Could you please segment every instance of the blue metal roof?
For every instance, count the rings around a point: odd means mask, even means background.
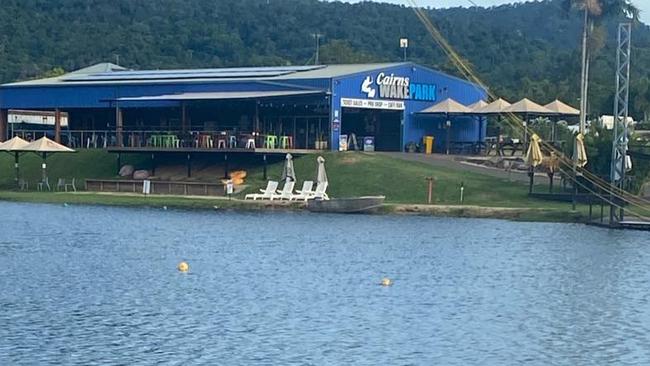
[[[252,78],[280,76],[297,72],[309,71],[327,67],[323,65],[312,65],[310,66],[263,67],[239,68],[195,69],[163,70],[123,71],[104,72],[87,74],[69,74],[63,77],[61,81],[88,81],[131,80],[193,79],[210,78]]]

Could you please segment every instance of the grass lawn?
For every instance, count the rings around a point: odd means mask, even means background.
[[[526,184],[460,170],[433,167],[423,163],[406,161],[378,154],[357,152],[335,153],[323,153],[330,184],[328,191],[332,197],[371,195],[386,195],[388,203],[425,204],[427,186],[426,177],[431,176],[435,178],[434,196],[436,204],[459,204],[460,184],[464,184],[464,204],[491,207],[517,207],[550,209],[568,212],[571,206],[567,204],[528,199]],[[83,178],[116,178],[116,155],[99,150],[83,150],[73,154],[55,154],[48,158],[48,173],[51,185],[55,185],[59,177],[69,179],[75,176],[81,183],[77,187],[83,187]],[[116,204],[130,204],[157,203],[171,205],[170,201],[182,202],[181,206],[199,206],[212,207],[212,203],[190,201],[180,198],[151,197],[147,198],[131,197],[118,198],[99,195],[80,195],[74,199],[73,195],[23,194],[7,191],[13,189],[14,176],[12,155],[0,153],[0,187],[5,190],[0,199],[42,201],[91,203],[92,200],[109,201]],[[40,180],[40,157],[29,153],[21,156],[21,176],[30,181],[30,188],[35,189],[34,183]],[[315,179],[317,167],[316,154],[295,158],[295,168],[299,185],[306,179]],[[250,169],[246,183],[250,186],[243,193],[254,191],[267,185],[262,176],[262,166],[258,165]],[[122,155],[122,164],[147,165],[147,155]],[[283,162],[268,165],[268,179],[280,180]],[[540,185],[537,189],[544,190],[546,185]],[[214,181],[219,181],[221,177],[215,177]]]
[[[527,197],[528,186],[519,182],[510,182],[506,179],[501,179],[465,171],[440,168],[417,162],[411,162],[372,153],[348,152],[344,153],[327,153],[323,154],[330,185],[327,192],[334,197],[373,195],[385,195],[389,203],[426,203],[427,193],[427,182],[425,178],[430,176],[435,178],[435,204],[460,204],[460,184],[464,185],[464,204],[470,205],[508,207],[524,207],[559,208],[566,209],[570,205],[545,201],[533,200]],[[294,164],[299,185],[306,179],[315,179],[317,170],[316,155],[299,157]],[[255,168],[250,173],[247,182],[253,189],[262,188],[267,183],[262,180],[261,168]],[[282,164],[269,165],[268,175],[270,180],[281,178]],[[546,185],[540,185],[537,189],[542,190],[546,189]]]

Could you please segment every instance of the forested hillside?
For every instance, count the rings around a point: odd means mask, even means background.
[[[118,62],[124,66],[137,69],[148,68],[211,67],[241,65],[313,64],[314,44],[313,33],[322,33],[321,63],[336,63],[401,60],[402,54],[397,42],[400,37],[410,38],[409,60],[455,73],[411,9],[400,6],[372,3],[351,4],[310,0],[163,0],[149,1],[115,0],[3,0],[0,4],[0,80],[4,82],[41,76],[57,68],[72,70],[102,61]],[[560,1],[543,1],[489,8],[458,8],[427,11],[432,21],[493,90],[506,98],[515,99],[525,96],[545,102],[557,97],[578,105],[581,20],[580,15],[562,8]],[[613,103],[616,19],[610,19],[605,47],[599,51],[592,64],[590,106],[592,114],[611,113]],[[638,23],[633,30],[632,111],[637,119],[650,110],[650,28]]]

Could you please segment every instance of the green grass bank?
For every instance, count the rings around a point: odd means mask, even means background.
[[[423,163],[406,161],[375,153],[348,152],[344,153],[324,153],[330,186],[328,191],[332,197],[342,197],[366,195],[385,195],[389,204],[383,211],[404,214],[493,217],[513,219],[574,222],[583,220],[586,208],[581,206],[577,212],[571,212],[568,204],[528,199],[526,184],[460,170],[435,167]],[[130,206],[162,206],[193,209],[213,209],[215,205],[221,208],[254,209],[269,208],[296,209],[301,205],[288,206],[275,204],[242,202],[234,200],[169,196],[110,195],[93,193],[68,194],[62,193],[16,192],[13,188],[14,177],[13,157],[8,154],[0,154],[0,200],[80,204],[100,204]],[[116,178],[116,155],[99,150],[90,150],[75,153],[54,155],[48,158],[48,175],[53,186],[59,177],[69,179],[74,177],[82,181],[87,178]],[[235,198],[243,198],[244,194],[265,186],[266,182],[263,178],[263,167],[246,162],[239,163],[233,162],[230,169],[243,168],[248,171],[247,189]],[[32,190],[40,177],[40,158],[34,154],[26,154],[21,157],[21,176],[28,180]],[[299,186],[305,179],[315,179],[317,167],[315,154],[294,159],[294,163]],[[122,164],[132,164],[139,168],[149,168],[150,161],[142,155],[122,155]],[[427,187],[426,177],[435,177],[434,202],[439,209],[426,205]],[[276,162],[268,166],[268,179],[280,179],[283,163]],[[220,176],[203,176],[193,179],[220,181]],[[464,185],[464,205],[460,206],[460,183]],[[546,189],[542,184],[538,189]]]

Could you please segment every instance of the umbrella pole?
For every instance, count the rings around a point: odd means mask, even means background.
[[[573,174],[572,205],[572,210],[576,211],[577,191],[577,183],[578,185],[577,178],[577,160],[575,157],[573,160]]]
[[[449,118],[449,115],[447,115],[446,122],[446,130],[447,128],[446,135],[446,155],[449,155],[450,151],[450,140],[451,132],[450,130],[451,126],[451,122]]]
[[[15,180],[16,186],[19,186],[20,177],[19,172],[19,152],[15,151],[17,152],[14,152],[15,164],[14,164],[16,176],[15,175]]]
[[[48,153],[44,152],[42,154],[42,182],[45,183],[47,179],[47,163],[46,165],[47,154]]]
[[[531,165],[529,168],[528,177],[529,175],[529,195],[533,193],[534,177],[534,167]]]

